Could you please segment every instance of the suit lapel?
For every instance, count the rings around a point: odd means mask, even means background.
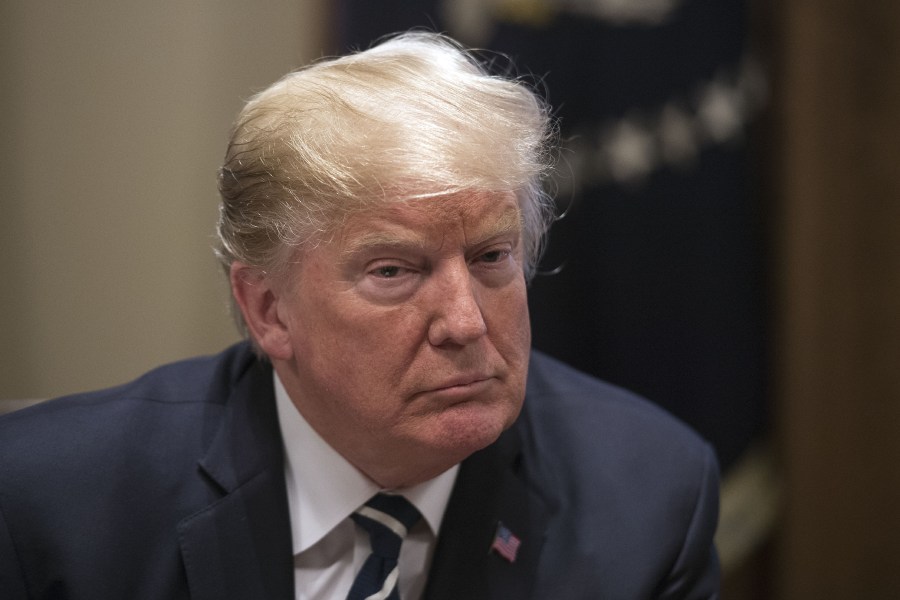
[[[277,599],[293,598],[293,570],[289,518],[283,472],[282,445],[275,406],[271,370],[250,357],[245,357],[244,368],[240,369],[224,407],[222,423],[200,465],[200,475],[215,486],[217,494],[211,497],[212,503],[205,509],[182,521],[178,527],[185,569],[192,599],[256,598]]]
[[[511,428],[496,443],[466,459],[462,464],[442,525],[425,595],[426,600],[506,598],[528,598],[533,588],[534,579],[546,529],[547,512],[543,500],[523,483],[518,467],[521,456],[521,445],[516,428]],[[500,522],[521,542],[514,559],[510,561],[492,548]]]

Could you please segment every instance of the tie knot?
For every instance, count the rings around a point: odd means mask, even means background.
[[[371,499],[351,516],[354,521],[369,534],[372,551],[355,579],[347,598],[351,600],[370,600],[374,598],[392,600],[399,600],[397,581],[399,576],[398,561],[402,540],[421,517],[417,509],[402,496],[379,493]]]
[[[353,520],[369,534],[373,551],[380,556],[395,558],[399,555],[400,544],[409,531],[421,518],[419,511],[403,496],[380,493],[372,498],[352,515]]]

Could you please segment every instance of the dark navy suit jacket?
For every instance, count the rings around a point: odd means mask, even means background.
[[[280,435],[275,408],[270,367],[256,359],[245,343],[217,355],[164,366],[125,386],[45,403],[0,418],[0,597],[7,600],[50,598],[91,599],[290,599],[293,593],[293,564]],[[536,353],[532,358],[525,404],[520,418],[496,443],[464,460],[443,522],[425,597],[432,599],[568,599],[712,598],[718,595],[718,565],[712,542],[717,517],[718,473],[712,451],[689,430],[651,404]],[[500,521],[522,542],[513,562],[490,549]]]

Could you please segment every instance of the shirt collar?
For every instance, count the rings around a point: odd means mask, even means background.
[[[294,555],[302,552],[315,544],[382,488],[358,470],[329,445],[308,423],[291,401],[278,375],[273,371],[278,418],[285,447],[285,471]],[[392,491],[403,495],[419,510],[433,534],[437,535],[458,471],[458,464],[437,477],[412,487]]]

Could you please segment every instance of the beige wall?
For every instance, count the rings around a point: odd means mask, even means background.
[[[235,0],[193,0],[189,2],[120,2],[109,0],[46,3],[27,0],[6,0],[0,10],[2,54],[0,78],[0,322],[0,398],[48,396],[122,382],[163,361],[217,350],[236,338],[225,307],[226,290],[210,250],[216,210],[215,173],[231,122],[243,99],[287,71],[324,52],[329,40],[324,0],[275,1],[257,4]]]
[[[900,2],[853,2],[830,1],[773,3],[779,42],[773,50],[776,68],[775,99],[779,112],[780,134],[775,150],[778,233],[776,274],[780,276],[778,362],[778,426],[787,493],[779,546],[779,600],[900,598],[900,469],[896,466],[900,451]]]

